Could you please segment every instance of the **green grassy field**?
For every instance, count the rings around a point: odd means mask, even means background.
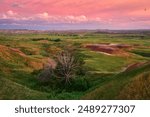
[[[139,79],[144,78],[150,81],[150,65],[147,61],[150,61],[150,35],[146,34],[107,34],[87,32],[88,33],[64,34],[51,33],[49,34],[8,34],[0,33],[0,89],[0,99],[150,99],[150,87],[146,88],[138,87],[141,85]],[[82,77],[87,81],[88,85],[84,90],[80,90],[80,84],[83,81],[78,81],[76,88],[69,90],[55,86],[55,84],[43,85],[38,82],[37,78],[39,73],[47,59],[50,58],[52,59],[54,54],[56,54],[58,50],[65,48],[67,46],[75,46],[78,51],[84,56],[84,66],[86,70],[86,75]],[[84,45],[89,44],[99,44],[102,43],[127,44],[135,47],[129,50],[123,50],[130,56],[112,56],[97,52],[84,47]],[[128,71],[124,70],[133,63],[147,62],[147,64],[142,65]],[[134,91],[131,86],[135,83],[136,86]],[[144,93],[148,91],[148,94]],[[132,91],[134,95],[131,94]]]

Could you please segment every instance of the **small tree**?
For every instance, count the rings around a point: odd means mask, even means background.
[[[79,61],[78,60],[75,56],[75,52],[73,51],[69,51],[65,50],[67,51],[63,51],[59,53],[56,57],[56,59],[57,65],[55,70],[55,74],[57,77],[63,79],[61,80],[65,82],[65,84],[71,84],[71,80],[73,79],[76,74],[76,72],[79,67],[81,62]]]

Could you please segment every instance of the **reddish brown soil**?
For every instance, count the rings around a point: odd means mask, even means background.
[[[43,67],[44,68],[50,68],[55,69],[57,64],[56,63],[53,59],[47,58],[48,59],[43,59],[44,62]]]
[[[138,62],[133,64],[132,64],[128,66],[125,70],[126,71],[131,71],[144,65],[149,64],[149,62]]]
[[[26,56],[23,52],[18,49],[12,48],[10,48],[11,51],[16,53],[20,55],[21,56]]]
[[[24,53],[18,49],[16,48],[11,48],[6,46],[0,45],[0,58],[4,59],[4,60],[13,62],[17,62],[16,60],[20,59],[22,63],[23,62],[24,63],[29,67],[37,70],[42,69],[43,69],[43,68],[45,65],[46,64],[52,67],[53,68],[57,67],[56,66],[56,63],[53,59],[47,58],[40,59],[36,58],[32,58],[28,56]]]
[[[114,44],[106,43],[102,43],[100,44],[89,44],[85,45],[85,47],[91,49],[93,51],[101,52],[112,55],[127,55],[129,54],[125,51],[123,50],[126,49],[131,49],[132,47],[132,46],[124,44]]]
[[[49,41],[47,40],[41,40],[37,42],[44,43],[49,43]]]

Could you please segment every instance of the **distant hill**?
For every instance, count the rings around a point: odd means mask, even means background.
[[[0,33],[6,33],[19,34],[23,34],[38,33],[45,33],[43,34],[48,33],[64,33],[62,34],[67,33],[65,34],[72,33],[90,33],[88,32],[97,33],[101,33],[116,34],[139,34],[143,33],[150,34],[150,29],[146,29],[132,30],[113,30],[103,29],[89,30],[87,29],[83,30],[85,29],[79,30],[36,30],[20,29],[0,29]]]

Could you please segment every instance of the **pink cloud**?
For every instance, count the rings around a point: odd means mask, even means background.
[[[82,22],[80,23],[90,22],[107,23],[118,26],[122,26],[124,25],[128,27],[132,24],[134,25],[136,21],[136,23],[142,22],[144,24],[148,24],[148,23],[150,19],[150,1],[148,0],[141,0],[143,1],[137,0],[31,0],[2,0],[4,1],[0,1],[0,18],[7,19],[29,20],[41,20],[49,22],[60,22],[73,23],[77,23]]]
[[[7,11],[7,12],[0,15],[1,20],[2,19],[6,19],[21,20],[38,20],[50,22],[57,23],[55,22],[59,23],[57,22],[66,23],[75,23],[86,22],[91,20],[93,19],[89,19],[85,16],[83,15],[77,16],[69,15],[63,16],[59,15],[53,16],[55,15],[48,15],[50,14],[46,12],[35,14],[31,15],[33,16],[28,16],[24,17],[24,16],[15,12],[11,10]]]
[[[5,13],[1,14],[1,18],[4,19],[16,19],[20,16],[15,12],[14,12],[11,10],[10,10]]]

